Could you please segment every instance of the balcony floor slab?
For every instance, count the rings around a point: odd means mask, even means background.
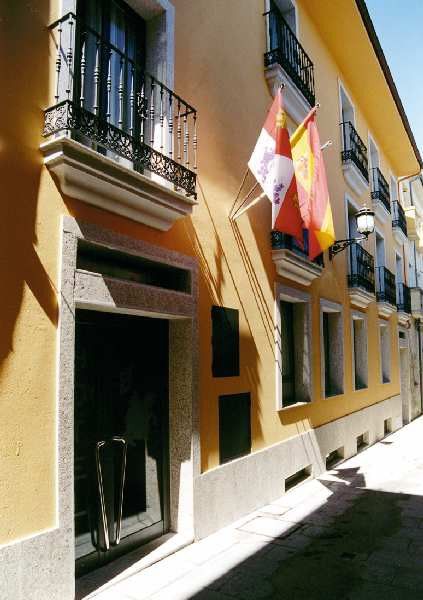
[[[352,190],[359,196],[360,196],[368,190],[369,184],[360,172],[359,170],[352,160],[346,160],[342,165],[344,177],[347,183]]]
[[[285,278],[305,286],[309,286],[312,282],[312,281],[320,276],[322,272],[322,267],[314,263],[307,258],[301,256],[290,250],[284,249],[272,250],[272,259],[275,264],[278,275]]]
[[[163,231],[169,230],[176,220],[192,213],[193,208],[197,201],[173,190],[171,185],[163,181],[163,185],[155,180],[159,177],[150,178],[139,173],[107,156],[101,154],[66,136],[62,136],[44,142],[40,147],[46,165],[58,183],[61,192],[65,195]]]
[[[349,290],[350,301],[353,306],[360,308],[366,308],[370,303],[375,301],[375,294],[371,293],[364,289],[359,287],[350,287]]]
[[[397,312],[396,306],[393,305],[387,302],[383,302],[379,301],[377,303],[377,308],[379,316],[382,317],[388,318],[393,314]]]

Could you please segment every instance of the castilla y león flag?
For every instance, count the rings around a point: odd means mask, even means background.
[[[273,229],[289,234],[297,238],[302,243],[303,237],[302,233],[303,225],[298,203],[297,188],[288,130],[286,124],[286,116],[283,106],[281,90],[279,89],[273,102],[249,162],[248,166],[272,204],[272,223]]]
[[[335,240],[335,236],[324,162],[316,122],[316,108],[313,108],[291,137],[290,141],[300,209],[305,229],[309,230],[309,258],[313,259],[333,244]]]

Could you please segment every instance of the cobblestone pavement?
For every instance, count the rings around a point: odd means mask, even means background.
[[[234,525],[182,550],[146,569],[104,587],[90,596],[98,600],[336,600],[395,600],[423,600],[423,417],[340,465],[317,480],[304,483],[271,504],[249,515]]]

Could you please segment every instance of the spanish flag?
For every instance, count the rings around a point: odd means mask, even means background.
[[[335,240],[335,236],[325,169],[316,122],[316,108],[313,108],[290,138],[292,156],[296,178],[299,206],[304,226],[309,232],[309,258],[313,259],[333,244]]]

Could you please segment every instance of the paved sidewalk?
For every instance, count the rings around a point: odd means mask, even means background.
[[[96,600],[343,600],[415,600],[423,600],[423,417],[340,465],[317,480],[304,483],[278,500],[208,538],[190,546],[146,569],[109,585],[91,595]]]

